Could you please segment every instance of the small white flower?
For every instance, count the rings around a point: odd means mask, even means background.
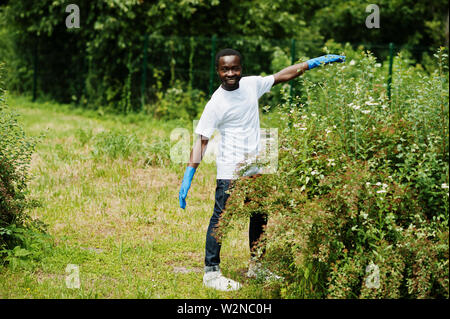
[[[366,114],[368,114],[372,111],[368,110],[361,110],[361,113]]]
[[[366,101],[365,104],[371,106],[376,105],[380,104],[379,103],[371,101]]]
[[[382,190],[379,190],[375,193],[384,193],[388,192],[384,189],[380,189]]]
[[[348,103],[348,106],[353,108],[353,109],[357,110],[361,107],[359,105],[355,105],[352,101],[349,105]]]
[[[441,186],[441,188],[445,189],[449,189],[449,185],[448,185],[445,183],[444,182]]]
[[[315,170],[314,169],[311,173],[311,175],[315,175],[320,173],[319,172]]]
[[[349,65],[353,65],[352,66],[356,64],[356,61],[355,60],[351,60],[349,63]]]
[[[336,164],[335,165],[335,160],[333,159],[327,159],[328,163],[327,166],[335,166]]]
[[[375,63],[374,66],[379,68],[380,67],[382,66],[381,63]]]

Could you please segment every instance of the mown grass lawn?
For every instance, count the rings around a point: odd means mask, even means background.
[[[39,201],[40,205],[28,213],[34,218],[38,218],[48,225],[48,233],[53,237],[54,245],[37,264],[17,268],[7,267],[0,269],[0,298],[268,298],[261,285],[244,277],[249,257],[247,223],[236,221],[236,225],[224,241],[222,248],[222,269],[224,274],[245,284],[242,290],[235,292],[219,292],[204,288],[202,284],[205,234],[214,204],[215,178],[215,164],[202,163],[196,173],[187,200],[187,207],[185,211],[179,208],[178,192],[186,164],[151,165],[145,156],[112,157],[104,154],[96,154],[96,137],[103,132],[113,131],[135,136],[139,142],[163,140],[168,141],[172,129],[181,124],[176,122],[161,122],[136,116],[98,116],[94,111],[84,111],[66,106],[44,102],[33,103],[26,97],[8,97],[8,104],[20,114],[20,122],[30,136],[42,136],[32,160],[29,186],[30,197]],[[79,266],[81,285],[79,289],[66,288],[66,267],[69,263]]]

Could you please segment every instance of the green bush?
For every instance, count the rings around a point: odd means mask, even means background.
[[[49,247],[48,237],[45,233],[45,226],[38,220],[32,220],[27,214],[27,209],[36,205],[36,201],[28,199],[27,192],[28,172],[32,154],[34,150],[36,141],[26,135],[17,120],[17,116],[6,104],[5,92],[3,88],[3,67],[0,63],[0,262],[10,264],[14,267],[18,265],[22,266],[41,256],[43,249]]]
[[[159,119],[170,120],[175,119],[192,120],[202,111],[207,101],[205,93],[199,90],[190,88],[183,85],[180,81],[176,81],[173,87],[166,90],[165,92],[157,91],[156,95],[156,99],[152,105],[147,107],[145,111],[154,117]]]
[[[386,97],[386,67],[378,63],[370,53],[356,52],[344,47],[343,52],[349,57],[345,64],[328,66],[306,73],[301,80],[304,96],[281,105],[276,115],[280,116],[278,173],[263,175],[256,179],[240,179],[235,185],[225,213],[222,234],[226,233],[232,217],[246,217],[256,211],[266,211],[270,216],[266,236],[266,250],[264,262],[285,277],[284,282],[270,285],[275,295],[285,298],[449,298],[449,232],[448,228],[449,140],[448,68],[446,52],[441,48],[436,55],[440,68],[429,75],[419,68],[410,66],[401,53],[395,60],[391,102]],[[379,285],[375,287],[371,284],[375,274]]]
[[[26,206],[26,200],[25,198],[29,164],[34,147],[34,141],[26,137],[24,132],[18,123],[16,114],[6,106],[6,102],[5,91],[0,87],[0,162],[0,175],[1,179],[0,190],[0,209],[2,213],[0,217],[1,227],[13,223],[16,218],[21,215]],[[0,74],[3,78],[3,72]],[[0,77],[0,81],[4,80]]]

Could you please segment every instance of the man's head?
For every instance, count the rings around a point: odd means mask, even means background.
[[[226,90],[230,91],[239,88],[239,82],[241,77],[242,71],[242,58],[241,54],[237,51],[232,49],[224,49],[219,51],[216,55],[215,64],[216,62],[216,69],[219,77],[222,83],[222,87]]]

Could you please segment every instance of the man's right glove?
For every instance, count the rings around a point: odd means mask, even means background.
[[[187,196],[188,191],[191,185],[191,182],[195,173],[196,169],[196,168],[189,166],[187,166],[183,179],[179,193],[179,199],[180,207],[184,210],[186,206],[186,202],[185,200]]]
[[[326,56],[322,56],[306,61],[309,69],[312,69],[321,65],[322,64],[326,64],[336,62],[345,62],[345,56],[335,55],[324,55]]]

